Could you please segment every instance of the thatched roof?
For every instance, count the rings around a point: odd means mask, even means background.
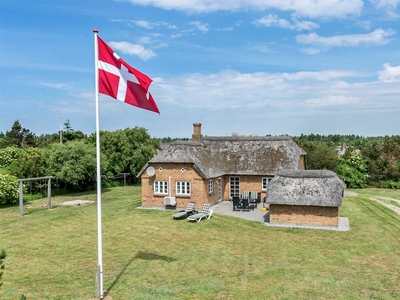
[[[278,171],[284,169],[298,169],[300,156],[306,154],[290,137],[284,136],[279,136],[275,137],[204,137],[203,143],[188,141],[178,141],[171,143],[168,147],[153,158],[146,165],[140,172],[139,177],[147,167],[149,165],[160,163],[192,163],[203,178],[208,179],[218,177],[226,174],[239,175],[258,175],[273,176]]]
[[[343,192],[346,186],[337,176],[334,172],[326,170],[282,170],[270,181],[267,187],[268,189],[268,193],[266,203],[272,204],[293,205],[339,207],[342,203]]]

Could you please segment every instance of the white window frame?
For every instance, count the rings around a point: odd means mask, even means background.
[[[229,193],[230,197],[239,196],[240,198],[240,177],[238,176],[231,176],[229,182]],[[236,191],[237,193],[234,192]],[[237,182],[237,186],[236,184]]]
[[[210,179],[208,183],[208,190],[209,194],[212,194],[214,192],[214,188],[213,179]]]
[[[154,194],[167,195],[168,193],[168,181],[156,180],[155,182],[154,180],[153,188]]]
[[[176,195],[180,195],[189,196],[191,195],[191,182],[187,181],[176,181]]]
[[[262,177],[261,187],[263,191],[267,191],[267,186],[270,180],[272,180],[272,178],[268,177]]]

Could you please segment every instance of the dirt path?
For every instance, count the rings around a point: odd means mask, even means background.
[[[349,197],[354,197],[359,195],[355,192],[345,190],[344,192],[344,196]]]
[[[392,210],[398,214],[400,215],[400,207],[397,206],[392,204],[388,203],[389,201],[393,201],[399,204],[400,204],[400,200],[395,199],[387,197],[370,197],[370,199]]]

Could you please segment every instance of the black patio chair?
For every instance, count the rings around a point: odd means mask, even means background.
[[[249,200],[247,199],[242,199],[242,204],[241,208],[242,210],[246,210],[250,211]]]
[[[240,209],[241,205],[241,199],[238,197],[233,197],[232,199],[233,207],[233,211],[237,210],[236,209],[236,208]]]

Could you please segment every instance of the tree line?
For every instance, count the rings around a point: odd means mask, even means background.
[[[26,178],[48,176],[53,176],[52,187],[55,192],[70,192],[85,191],[96,187],[96,138],[94,133],[88,136],[78,130],[74,130],[69,120],[65,122],[62,132],[37,136],[29,130],[25,128],[16,120],[9,131],[5,133],[0,132],[0,204],[17,202],[18,196],[17,178]],[[307,152],[307,169],[314,169],[319,170],[326,169],[336,172],[349,188],[379,187],[400,189],[400,136],[365,137],[357,135],[323,135],[315,134],[303,135],[292,137],[295,142]],[[124,173],[132,174],[126,178],[129,183],[136,183],[136,176],[148,160],[152,158],[160,147],[160,142],[170,142],[178,139],[168,137],[161,139],[152,138],[144,127],[136,127],[121,130],[100,132],[101,148],[101,172],[104,178],[113,178],[115,174]],[[32,182],[29,186],[29,193],[35,193],[44,190],[40,183]],[[347,149],[339,155],[338,147],[345,143]],[[111,184],[109,179],[105,184]]]
[[[60,136],[60,132],[48,135],[44,135],[37,137],[27,129],[22,127],[17,119],[9,131],[0,138],[0,204],[16,203],[18,196],[17,179],[49,176],[53,176],[52,185],[52,193],[61,193],[85,191],[96,188],[97,167],[96,162],[96,137],[95,133],[88,136],[79,131],[73,130],[68,120],[68,128]],[[103,184],[108,185],[117,183],[112,180],[118,173],[127,173],[131,175],[126,177],[127,183],[135,183],[137,180],[136,176],[146,162],[154,156],[159,146],[159,140],[150,136],[145,128],[135,127],[111,132],[105,131],[100,131],[101,159],[101,172],[103,180]],[[29,194],[42,193],[46,191],[41,182],[30,182],[25,188]]]
[[[299,146],[303,148],[307,153],[307,169],[325,169],[333,171],[346,183],[348,188],[361,188],[368,187],[393,188],[400,189],[400,135],[375,137],[367,137],[351,135],[327,135],[329,136],[311,134],[293,138]],[[342,145],[345,145],[345,150],[339,154]]]

